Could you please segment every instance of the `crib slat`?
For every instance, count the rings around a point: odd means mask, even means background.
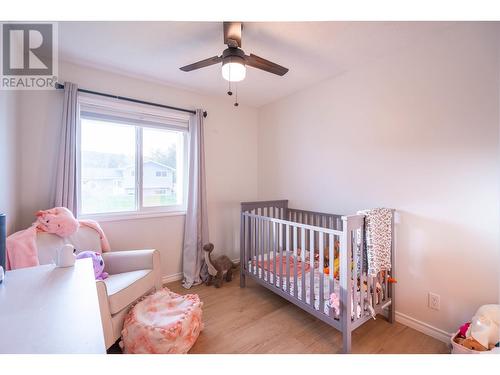
[[[265,279],[266,276],[265,275],[264,263],[265,259],[264,260],[265,244],[266,244],[265,239],[265,231],[264,220],[260,219],[261,235],[261,265],[262,263],[261,270],[261,278],[264,279]]]
[[[290,293],[290,226],[286,224],[286,289],[287,293]]]
[[[306,238],[306,246],[309,247],[310,241],[309,243],[310,232],[308,229],[305,234]],[[305,213],[304,222],[305,224],[309,224],[309,214],[307,213]],[[310,250],[309,248],[308,250]]]
[[[297,251],[297,228],[295,225],[293,228],[293,242],[294,262],[294,276],[293,274],[294,280],[294,297],[297,298],[298,294],[298,290],[297,275],[298,271],[297,262],[297,256],[298,258]]]
[[[280,242],[279,252],[280,250],[280,262],[279,269],[280,267],[279,278],[279,286],[281,290],[283,287],[283,237],[283,225],[285,224],[280,224],[279,226],[280,234],[279,240]]]
[[[254,265],[253,262],[254,261],[253,256],[253,238],[254,234],[253,227],[253,220],[255,220],[251,217],[250,216],[248,221],[249,227],[249,249],[248,249],[250,260],[250,268],[249,272],[253,274]]]
[[[324,314],[324,245],[323,247],[324,241],[324,234],[323,232],[319,232],[319,274],[320,278],[319,283],[319,311]]]
[[[261,221],[260,217],[256,217],[256,233],[257,237],[256,246],[256,257],[259,263],[260,262],[262,262],[261,257],[262,240],[262,236],[261,229],[262,231],[261,225]],[[260,263],[261,265],[262,266],[258,266],[257,273],[258,278],[263,278],[262,263]]]
[[[379,281],[381,286],[381,290],[379,296],[381,304],[382,302],[385,297],[384,290],[385,284],[384,277],[382,273],[383,272],[379,272]]]
[[[259,270],[260,268],[258,264],[259,259],[260,241],[260,222],[258,217],[256,217],[255,220],[255,248],[256,268],[256,274],[258,278],[260,278],[259,274]]]
[[[261,222],[258,216],[256,219],[256,253],[257,275],[258,278],[261,278],[262,274],[262,264],[260,267],[259,264],[260,259],[261,241]]]
[[[255,241],[256,237],[255,224],[256,220],[257,219],[253,218],[251,220],[251,232],[252,234],[251,243],[252,241],[251,248],[252,274],[255,274],[257,265],[255,257]]]
[[[278,258],[277,255],[277,251],[279,243],[279,234],[276,232],[280,230],[277,228],[277,224],[273,221],[273,240],[274,244],[273,253],[273,283],[276,287],[277,282],[276,267],[276,262]]]
[[[353,260],[352,258],[353,264],[352,278],[353,294],[353,306],[354,316],[353,321],[356,321],[358,319],[357,314],[357,308],[358,304],[357,295],[358,297],[357,288],[357,271],[358,259],[358,255],[357,236],[355,231],[353,231],[351,235],[353,238],[352,237],[353,251]]]
[[[306,260],[305,239],[305,229],[301,227],[301,251],[302,271],[302,275],[301,290],[302,300],[305,304],[306,300],[306,287],[305,283],[306,277]],[[314,271],[310,269],[310,272]]]
[[[329,236],[329,291],[328,298],[330,297],[333,292],[334,294],[334,241],[334,237],[331,233]],[[329,314],[332,318],[334,315],[334,310],[331,306],[329,310]]]
[[[244,272],[247,268],[246,264],[247,264],[245,251],[246,245],[246,217],[242,211],[241,217],[240,232],[240,287],[244,287],[244,280],[245,276]]]
[[[372,289],[371,294],[372,292],[372,306],[375,307],[376,303],[377,305],[376,292],[376,277],[372,276],[371,279]]]
[[[252,270],[252,266],[251,247],[251,240],[252,236],[251,223],[251,217],[247,217],[246,220],[246,224],[247,228],[246,232],[247,238],[247,245],[245,249],[246,254],[245,263],[245,267],[248,262],[250,259],[250,265],[248,269],[248,270],[251,274]]]
[[[268,242],[267,261],[267,279],[268,283],[271,283],[271,270],[270,263],[271,259],[272,241],[272,221],[269,221],[267,224],[268,237],[267,238]]]
[[[310,249],[310,270],[311,268],[310,275],[310,304],[312,308],[315,308],[314,299],[314,246],[314,233],[310,233],[310,245],[309,243]],[[310,229],[309,228],[309,232],[315,232]]]
[[[361,313],[363,317],[365,313],[365,299],[364,280],[363,263],[364,265],[364,231],[362,227],[360,235],[360,260],[359,258],[360,266],[360,273],[359,277],[360,289],[360,297]]]
[[[266,253],[268,250],[268,223],[266,220],[262,220],[262,231],[263,237],[262,242],[263,240],[262,257],[262,267],[264,275],[265,280],[268,281],[269,275],[269,271],[264,272],[264,262],[267,262],[268,270],[269,268],[268,259],[266,255]]]
[[[314,245],[314,251],[317,252],[318,250],[318,241],[319,233],[315,231],[314,234],[314,240],[315,238]],[[318,215],[316,214],[314,214],[313,219],[313,224],[314,226],[318,226]]]
[[[387,300],[388,298],[388,272],[386,269],[385,274],[385,287],[384,296],[384,300]]]
[[[262,220],[262,245],[263,243],[262,250],[262,269],[263,277],[262,277],[266,282],[268,279],[268,271],[266,271],[264,265],[266,264],[267,260],[266,251],[267,253],[267,237],[268,239],[267,233],[267,229],[268,225],[266,220]]]

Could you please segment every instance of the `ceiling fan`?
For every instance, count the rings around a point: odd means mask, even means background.
[[[220,56],[215,56],[184,66],[179,69],[183,71],[188,72],[216,64],[222,62],[222,75],[224,79],[230,82],[238,82],[243,80],[246,75],[246,66],[252,67],[274,74],[281,76],[285,75],[289,69],[253,54],[248,55],[241,49],[241,45],[242,30],[243,26],[241,22],[223,22],[223,33],[224,43],[227,47]],[[232,95],[231,89],[227,94]],[[235,103],[236,107],[239,104]]]

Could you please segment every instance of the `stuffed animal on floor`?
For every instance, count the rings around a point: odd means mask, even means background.
[[[500,340],[500,305],[494,304],[482,305],[476,312],[472,319],[471,323],[467,330],[466,335],[467,339],[471,338],[478,342],[482,346],[486,348],[486,350],[495,346]]]
[[[225,255],[221,255],[214,260],[212,260],[211,253],[214,249],[214,245],[212,243],[208,243],[203,246],[203,250],[205,251],[205,262],[207,263],[209,275],[209,278],[205,285],[210,286],[213,282],[216,288],[220,288],[223,283],[223,278],[228,282],[232,280],[232,275],[233,269],[238,267]]]
[[[476,351],[486,351],[489,349],[482,345],[477,341],[473,338],[471,337],[467,338],[457,337],[453,340],[457,343],[468,349]]]
[[[97,252],[91,251],[82,251],[76,255],[76,259],[92,258],[90,259],[92,259],[95,277],[96,280],[103,280],[107,278],[109,276],[107,272],[104,271],[105,264],[101,254]]]

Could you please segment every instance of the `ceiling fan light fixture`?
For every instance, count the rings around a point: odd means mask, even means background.
[[[224,59],[222,67],[222,75],[225,80],[232,82],[238,82],[243,80],[246,76],[246,71],[245,62],[243,58],[236,56],[232,56],[234,57]]]

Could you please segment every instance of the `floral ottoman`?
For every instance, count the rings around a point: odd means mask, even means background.
[[[120,346],[124,353],[130,354],[161,353],[183,354],[188,352],[194,344],[203,328],[202,315],[202,303],[196,294],[178,295],[165,288],[144,298],[131,309],[125,319]]]

